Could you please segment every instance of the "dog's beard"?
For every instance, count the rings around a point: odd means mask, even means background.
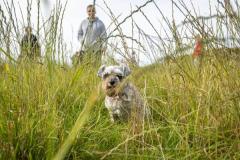
[[[109,88],[105,89],[105,94],[110,97],[113,97],[117,95],[117,91],[116,88]]]
[[[119,93],[120,91],[121,93],[121,89],[119,85],[115,86],[108,86],[107,84],[103,84],[103,89],[106,95],[110,97],[113,97],[118,95]]]
[[[102,87],[106,95],[110,97],[114,97],[119,95],[119,93],[121,93],[123,89],[126,84],[125,81],[116,81],[112,86],[109,82],[111,81],[111,77],[108,77],[104,82],[103,80]]]

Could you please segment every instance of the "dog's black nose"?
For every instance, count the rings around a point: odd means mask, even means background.
[[[109,83],[111,84],[109,85],[114,85],[115,83],[116,82],[112,79],[112,81],[111,79]]]

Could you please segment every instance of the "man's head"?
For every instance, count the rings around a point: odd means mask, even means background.
[[[92,5],[88,5],[87,8],[87,13],[89,18],[91,19],[95,19],[96,10],[94,6],[95,5],[90,4]]]
[[[27,34],[31,34],[32,32],[32,28],[30,26],[26,26],[28,27],[25,27],[25,33]]]
[[[197,34],[195,37],[195,41],[201,41],[202,39],[200,34]]]

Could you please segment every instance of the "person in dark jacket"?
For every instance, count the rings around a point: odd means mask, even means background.
[[[25,34],[22,39],[21,41],[20,48],[21,53],[20,54],[19,58],[22,59],[28,58],[33,59],[40,57],[41,57],[41,52],[39,43],[37,38],[32,32],[32,28],[28,26],[26,27],[25,28]]]

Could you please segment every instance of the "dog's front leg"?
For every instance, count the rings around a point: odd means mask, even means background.
[[[114,119],[113,113],[110,109],[109,111],[110,119],[113,124],[115,122]]]

